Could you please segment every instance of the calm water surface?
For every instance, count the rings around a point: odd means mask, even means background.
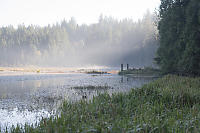
[[[1,130],[4,130],[6,126],[9,127],[12,125],[16,126],[18,122],[18,124],[23,125],[26,123],[32,124],[37,122],[43,117],[48,117],[54,113],[64,99],[73,102],[82,99],[84,95],[89,99],[98,94],[98,93],[107,92],[110,94],[120,92],[127,92],[132,88],[136,88],[141,86],[153,80],[152,78],[137,78],[120,76],[116,74],[97,75],[89,74],[33,74],[31,75],[5,76],[0,76],[0,124]],[[107,86],[108,89],[92,89],[87,89],[87,86]],[[85,89],[81,89],[73,88],[77,86],[85,86]]]

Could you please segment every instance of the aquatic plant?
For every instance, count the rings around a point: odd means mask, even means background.
[[[83,90],[81,89],[94,90],[102,90],[113,89],[113,88],[107,85],[102,86],[98,85],[100,86],[87,85],[89,86],[79,86],[71,87],[71,89],[76,89]]]
[[[93,71],[88,71],[85,73],[90,74],[111,74],[105,71],[103,71],[91,70]]]

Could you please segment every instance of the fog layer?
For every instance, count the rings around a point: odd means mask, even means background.
[[[16,28],[9,26],[0,28],[0,66],[22,66],[26,65],[49,66],[62,66],[97,65],[101,65],[118,66],[122,63],[128,63],[135,67],[148,66],[152,66],[158,41],[156,39],[157,32],[155,24],[155,16],[147,12],[142,19],[135,22],[129,19],[117,20],[111,17],[101,16],[99,18],[99,22],[91,25],[78,25],[73,18],[68,21],[64,20],[61,22],[54,25],[49,25],[45,27],[33,26],[33,25],[26,27],[24,25],[20,25]]]

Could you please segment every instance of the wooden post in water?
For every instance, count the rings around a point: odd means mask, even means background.
[[[129,70],[129,64],[127,64],[127,70]]]
[[[121,64],[121,71],[123,71],[123,64]]]

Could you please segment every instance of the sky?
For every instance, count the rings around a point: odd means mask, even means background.
[[[159,7],[160,0],[0,0],[0,27],[5,26],[12,25],[16,26],[20,24],[30,25],[30,24],[43,26],[54,23],[59,22],[64,19],[68,20],[72,17],[74,17],[78,24],[88,24],[97,23],[100,15],[107,16],[111,16],[117,19],[122,19],[127,18],[132,19],[136,21],[144,16],[143,15],[148,9],[152,12]]]

